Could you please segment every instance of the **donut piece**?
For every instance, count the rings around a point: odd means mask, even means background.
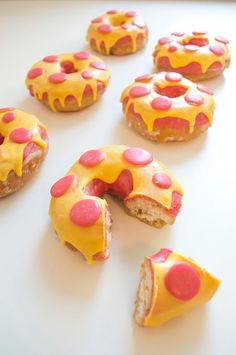
[[[136,304],[134,315],[134,319],[139,326],[158,327],[171,319],[181,315],[196,307],[209,301],[215,293],[220,285],[220,281],[192,260],[168,249],[162,249],[157,253],[150,257],[146,257],[141,267],[140,283],[138,288]]]
[[[111,145],[98,149],[91,150],[83,154],[64,177],[55,183],[51,189],[51,200],[49,212],[53,226],[62,243],[71,246],[75,249],[80,251],[89,263],[96,259],[106,259],[109,254],[109,244],[111,237],[111,221],[109,207],[103,197],[104,193],[109,193],[121,199],[126,209],[127,213],[150,225],[159,228],[166,224],[173,224],[181,206],[182,190],[179,184],[172,174],[146,150],[139,148],[131,148],[124,146]]]
[[[111,10],[95,19],[92,20],[88,29],[87,35],[87,39],[92,49],[105,55],[115,55],[119,56],[133,53],[144,47],[148,38],[148,27],[142,18],[134,11],[123,12],[114,10]]]
[[[213,97],[213,92],[208,88],[199,84],[197,85],[183,77],[180,73],[170,72],[160,72],[162,73],[144,75],[135,79],[135,82],[128,86],[123,92],[121,96],[122,105],[125,118],[130,126],[134,128],[138,133],[151,140],[159,142],[187,141],[197,136],[201,133],[207,130],[212,123],[213,112],[215,107],[215,103]]]
[[[47,128],[36,117],[32,115],[13,108],[2,108],[0,111],[0,198],[8,195],[20,189],[39,168],[47,153],[48,147],[48,141]]]
[[[190,33],[178,32],[173,32],[170,36],[164,37],[159,39],[153,52],[154,62],[157,71],[174,71],[180,73],[192,81],[198,81],[208,79],[220,75],[230,64],[230,52],[228,46],[228,40],[219,36],[214,36],[205,32],[195,32]]]
[[[78,111],[96,102],[106,89],[108,85],[110,77],[110,72],[106,65],[102,60],[88,52],[78,52],[76,53],[69,53],[58,55],[52,55],[46,57],[32,66],[27,75],[26,81],[26,85],[29,90],[31,95],[51,108],[55,112],[63,112]]]

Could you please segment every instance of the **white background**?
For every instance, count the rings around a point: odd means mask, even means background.
[[[235,158],[236,147],[235,86],[235,34],[236,4],[224,2],[94,1],[6,1],[0,3],[0,107],[13,106],[35,114],[48,126],[50,138],[50,149],[49,154],[39,173],[21,191],[0,201],[0,354],[5,355],[166,355],[208,355],[235,354],[235,343],[234,334],[236,327],[235,295],[236,291],[235,262],[236,229],[235,224],[236,179]],[[117,202],[109,198],[113,219],[113,240],[111,244],[111,255],[108,261],[91,266],[87,265],[80,255],[63,248],[56,239],[48,218],[49,190],[53,182],[65,174],[82,152],[108,144],[124,144],[142,147],[149,150],[172,170],[184,187],[185,193],[182,209],[174,225],[158,230],[127,216]],[[153,71],[151,54],[158,37],[180,30],[188,31],[205,29],[213,33],[227,37],[231,40],[232,58],[231,67],[222,76],[206,83],[214,90],[217,105],[213,126],[207,134],[187,143],[158,144],[147,141],[128,128],[122,117],[121,106],[119,102],[120,93],[136,76]],[[25,75],[32,64],[47,55],[88,49],[85,38],[87,27],[91,19],[113,8],[138,11],[147,20],[150,30],[150,37],[147,48],[131,56],[104,58],[113,73],[107,92],[99,102],[79,113],[55,114],[28,95],[24,83]],[[156,252],[161,247],[171,248],[193,258],[222,280],[222,285],[212,301],[182,317],[172,321],[158,329],[139,328],[132,320],[133,305],[139,277],[139,268],[144,256]]]

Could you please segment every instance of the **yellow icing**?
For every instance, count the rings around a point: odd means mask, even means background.
[[[121,98],[121,103],[128,96],[128,101],[125,108],[124,114],[126,119],[128,119],[128,111],[131,104],[134,104],[134,111],[142,116],[142,118],[146,125],[148,132],[152,132],[154,129],[154,123],[156,119],[167,117],[175,117],[183,119],[189,122],[189,134],[194,130],[195,118],[198,113],[203,112],[208,118],[211,125],[212,123],[212,119],[215,103],[212,95],[207,94],[197,89],[197,85],[190,81],[184,78],[179,82],[170,82],[165,79],[165,72],[161,72],[153,75],[150,81],[146,82],[135,82],[127,87],[123,92]],[[171,108],[167,110],[157,110],[152,108],[151,103],[154,98],[161,96],[154,90],[155,84],[161,88],[172,86],[179,86],[187,88],[187,90],[185,94],[175,98],[171,98],[172,102]],[[190,105],[185,101],[184,96],[190,93],[196,93],[201,94],[205,101],[199,106]],[[136,98],[131,98],[129,92],[131,88],[142,85],[146,87],[150,90],[150,94]]]
[[[230,58],[230,54],[228,46],[226,44],[216,41],[214,36],[209,34],[205,35],[200,35],[186,34],[180,37],[172,35],[168,37],[172,39],[171,43],[163,44],[157,44],[153,53],[155,66],[157,65],[159,58],[164,57],[168,57],[172,68],[183,67],[193,62],[196,62],[200,64],[203,73],[206,73],[208,68],[216,61],[221,63],[223,67]],[[191,52],[185,51],[183,44],[188,44],[192,38],[208,39],[209,43],[208,45],[200,47],[197,51]],[[223,56],[218,56],[213,53],[209,50],[209,45],[215,45],[222,46],[225,52]],[[173,45],[177,47],[177,50],[174,52],[168,52],[169,45]]]
[[[179,316],[197,306],[205,303],[211,299],[216,291],[220,284],[220,281],[204,269],[202,268],[191,259],[185,257],[175,252],[172,252],[164,263],[154,263],[151,258],[146,258],[145,260],[148,265],[151,265],[153,281],[153,285],[151,306],[144,320],[143,326],[159,327],[159,326],[172,318]],[[170,294],[165,286],[165,278],[166,274],[172,265],[173,265],[177,262],[186,262],[196,269],[200,277],[200,289],[196,296],[187,301],[180,300]]]
[[[43,68],[43,74],[33,79],[26,78],[26,85],[28,89],[32,86],[35,97],[39,100],[42,100],[44,92],[48,94],[48,99],[51,109],[56,113],[55,100],[58,99],[62,107],[65,107],[65,100],[67,96],[72,95],[77,101],[78,106],[80,107],[86,85],[90,85],[93,93],[93,99],[96,100],[97,94],[97,81],[103,82],[105,89],[108,85],[110,77],[110,72],[108,68],[102,70],[91,67],[89,63],[98,62],[104,63],[100,58],[93,56],[87,59],[76,59],[74,56],[75,53],[66,53],[58,56],[59,60],[58,61],[49,63],[44,61],[40,61],[34,64],[31,69],[38,68]],[[47,80],[49,76],[56,73],[61,73],[61,69],[60,62],[72,62],[76,71],[73,73],[67,74],[67,80],[61,83],[52,83]],[[89,71],[93,72],[93,77],[90,79],[85,79],[80,75],[84,71]]]
[[[106,55],[109,55],[111,48],[115,45],[117,41],[123,38],[127,35],[131,37],[132,43],[132,52],[135,52],[137,49],[137,38],[141,33],[145,38],[147,35],[147,29],[145,24],[143,20],[140,16],[129,17],[125,15],[125,12],[119,12],[115,14],[105,14],[98,17],[102,19],[102,22],[98,23],[91,23],[88,29],[87,39],[90,44],[91,39],[95,39],[97,44],[97,51],[102,52],[101,48],[101,44],[104,43]],[[102,33],[97,29],[103,24],[113,25],[111,33]],[[133,24],[134,20],[142,21],[145,27],[140,28]],[[124,23],[130,26],[126,29],[123,29],[119,26]]]
[[[46,130],[46,127],[35,116],[16,109],[4,112],[0,112],[0,134],[4,137],[4,141],[2,145],[0,145],[0,181],[5,181],[11,171],[15,172],[17,176],[22,176],[23,154],[24,149],[29,142],[19,144],[12,142],[9,138],[10,133],[14,130],[19,128],[23,128],[27,129],[33,133],[32,137],[30,141],[33,142],[43,148],[48,144],[41,138],[38,127],[40,126]],[[8,123],[2,122],[2,117],[9,112],[13,112],[16,116],[15,120]]]
[[[133,190],[125,200],[139,196],[146,196],[156,201],[166,208],[170,210],[173,190],[183,195],[181,187],[175,178],[162,163],[154,159],[149,165],[143,167],[131,165],[123,159],[123,152],[129,147],[113,145],[101,148],[100,151],[105,152],[105,158],[99,165],[92,167],[86,167],[77,162],[72,167],[67,174],[76,176],[76,180],[66,193],[62,196],[57,198],[52,197],[49,210],[49,214],[51,218],[52,224],[58,235],[62,243],[68,242],[80,251],[89,263],[93,262],[93,257],[96,253],[104,251],[105,247],[105,210],[107,203],[105,200],[95,196],[89,196],[84,193],[84,189],[90,182],[96,178],[108,183],[112,183],[116,181],[122,171],[127,169],[131,172],[133,180]],[[97,201],[103,213],[94,225],[87,227],[81,227],[72,223],[69,216],[72,206],[80,200],[89,198]],[[171,187],[167,189],[163,189],[159,188],[152,183],[152,176],[158,172],[164,172],[170,176],[172,181]]]

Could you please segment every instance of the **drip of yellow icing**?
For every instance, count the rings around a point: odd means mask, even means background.
[[[200,64],[203,73],[206,73],[208,68],[215,62],[220,62],[224,68],[226,63],[226,62],[230,60],[230,52],[227,44],[222,43],[216,40],[214,36],[210,34],[202,35],[184,34],[183,36],[179,36],[171,35],[168,37],[172,40],[168,43],[164,44],[157,44],[153,53],[154,61],[155,65],[158,66],[158,60],[162,57],[166,57],[168,58],[173,69],[180,67],[184,67],[192,62],[196,62]],[[207,45],[199,47],[197,51],[189,52],[185,50],[183,44],[188,44],[191,39],[206,39],[210,42]],[[215,45],[223,47],[224,51],[224,55],[218,56],[213,53],[209,50],[209,45]],[[171,46],[176,46],[177,50],[173,52],[169,52],[168,49]]]
[[[107,146],[100,149],[105,154],[105,158],[99,165],[92,167],[86,167],[77,162],[72,167],[66,175],[73,175],[76,177],[73,184],[63,196],[56,198],[52,197],[49,210],[49,214],[51,218],[52,224],[58,235],[62,243],[68,242],[80,251],[90,264],[93,260],[93,256],[98,253],[104,251],[106,238],[105,221],[105,212],[107,204],[105,200],[95,196],[88,196],[84,191],[85,187],[94,179],[99,179],[107,183],[111,183],[115,182],[123,170],[128,170],[131,172],[133,181],[133,189],[126,199],[134,198],[138,196],[146,196],[157,202],[166,208],[170,210],[172,199],[172,192],[175,191],[182,195],[183,192],[181,187],[175,178],[162,163],[154,159],[149,165],[143,167],[131,165],[123,159],[123,152],[129,147],[123,146]],[[97,201],[102,211],[101,215],[96,223],[88,227],[81,227],[72,223],[70,219],[70,211],[73,205],[80,200],[88,198]],[[171,177],[172,185],[167,189],[162,189],[156,186],[152,182],[152,176],[158,172],[163,172]]]
[[[52,110],[56,112],[57,110],[55,106],[55,100],[59,100],[62,107],[65,107],[65,101],[66,97],[72,95],[77,101],[78,106],[81,107],[84,90],[88,84],[91,88],[95,102],[97,95],[97,82],[103,82],[105,89],[108,85],[110,77],[110,72],[108,68],[101,70],[90,66],[90,63],[95,62],[105,63],[101,59],[95,56],[91,56],[87,59],[76,59],[74,56],[75,53],[66,53],[58,56],[58,60],[54,62],[39,61],[32,66],[31,70],[35,68],[43,68],[43,74],[33,79],[26,78],[26,85],[28,89],[32,86],[34,95],[38,100],[42,100],[44,92],[48,94],[48,102]],[[61,62],[72,62],[76,72],[67,74],[67,78],[64,82],[58,83],[53,83],[49,82],[48,78],[51,74],[61,73]],[[93,77],[90,79],[84,79],[80,74],[85,71],[89,71],[93,73]]]
[[[215,103],[212,95],[207,94],[197,89],[197,85],[190,81],[184,78],[179,82],[171,82],[166,80],[164,71],[150,76],[150,81],[146,82],[135,82],[127,87],[123,92],[121,96],[121,103],[128,96],[128,101],[125,108],[124,114],[126,119],[128,119],[128,113],[130,105],[133,104],[135,112],[141,115],[147,127],[148,132],[152,132],[154,129],[154,123],[156,119],[167,117],[175,117],[183,119],[189,122],[189,130],[190,134],[194,129],[196,114],[203,112],[208,118],[211,125],[212,123],[212,119]],[[167,110],[157,110],[152,108],[151,103],[153,99],[160,96],[154,89],[156,85],[162,88],[173,86],[178,86],[186,88],[187,90],[184,95],[175,98],[171,98],[172,102],[171,108]],[[199,106],[189,105],[183,97],[190,93],[196,93],[201,94],[204,99],[204,103]],[[150,91],[149,95],[136,98],[132,98],[129,93],[132,88],[139,85],[147,87]]]
[[[46,129],[42,122],[41,122],[33,115],[15,109],[10,111],[4,112],[0,112],[0,135],[4,136],[4,141],[2,145],[0,145],[0,181],[5,181],[11,171],[15,172],[17,176],[22,176],[23,154],[24,149],[29,142],[20,144],[12,142],[9,137],[10,133],[14,130],[20,128],[24,128],[32,132],[32,137],[30,141],[33,142],[43,148],[45,148],[47,144],[41,137],[39,131],[39,127]],[[4,115],[9,112],[13,112],[16,116],[14,120],[6,124],[2,119]]]
[[[135,52],[137,49],[137,38],[140,34],[146,37],[147,35],[147,27],[143,20],[140,16],[128,17],[125,12],[120,12],[113,14],[105,14],[98,17],[102,21],[98,23],[91,23],[88,29],[87,38],[89,44],[92,39],[95,39],[97,44],[97,51],[102,52],[101,45],[104,43],[106,55],[109,55],[111,48],[115,45],[117,41],[127,36],[131,37],[132,45],[132,52]],[[98,30],[99,26],[104,24],[112,26],[112,31],[108,33],[102,33]],[[140,28],[132,23],[136,20],[143,22],[143,28]],[[120,24],[125,24],[128,26],[127,29],[123,29]]]

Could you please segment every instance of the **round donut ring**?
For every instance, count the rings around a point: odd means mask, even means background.
[[[30,92],[30,94],[47,105],[54,111],[78,111],[94,103],[104,92],[109,82],[110,76],[110,72],[106,65],[102,60],[88,52],[78,52],[76,53],[69,53],[58,55],[51,55],[46,57],[42,60],[33,65],[27,75],[26,81],[26,85]]]
[[[13,108],[1,108],[0,111],[0,198],[8,195],[20,189],[38,169],[47,154],[48,146],[48,137],[46,127],[36,117],[32,115]]]
[[[157,71],[173,71],[181,73],[190,80],[197,81],[208,79],[217,76],[222,73],[225,69],[229,67],[230,61],[230,52],[228,46],[228,40],[219,36],[213,36],[205,32],[197,32],[195,31],[190,34],[186,34],[182,32],[175,32],[167,37],[160,38],[153,53],[155,68],[156,66]]]
[[[151,140],[159,142],[183,141],[191,139],[203,132],[212,124],[213,111],[215,107],[212,90],[202,85],[194,83],[184,78],[180,73],[170,72],[163,72],[155,74],[149,74],[141,76],[135,79],[135,82],[128,86],[123,92],[121,98],[124,115],[130,126],[132,126],[138,133]]]
[[[182,188],[172,174],[146,150],[139,148],[132,148],[114,145],[88,151],[82,155],[65,176],[56,182],[51,189],[51,202],[49,212],[52,224],[61,242],[81,252],[89,263],[96,259],[105,260],[109,254],[109,244],[111,237],[111,220],[107,202],[102,198],[105,193],[110,193],[120,198],[129,214],[155,227],[161,228],[164,224],[173,224],[181,206]]]
[[[111,10],[105,14],[91,21],[91,23],[88,29],[87,38],[91,48],[105,55],[115,55],[119,56],[133,53],[144,47],[148,38],[148,28],[144,21],[135,11],[119,12],[115,10]]]

